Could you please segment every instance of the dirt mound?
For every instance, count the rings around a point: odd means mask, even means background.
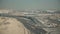
[[[4,17],[0,17],[0,34],[28,34],[29,30],[25,28],[23,24],[21,22],[14,18]]]

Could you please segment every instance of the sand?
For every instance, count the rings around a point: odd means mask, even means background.
[[[0,34],[30,34],[27,32],[31,32],[26,28],[25,28],[23,24],[15,18],[4,17],[0,17]]]

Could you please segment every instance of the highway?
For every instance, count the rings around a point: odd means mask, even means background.
[[[48,27],[46,27],[42,24],[43,23],[45,23],[37,17],[31,17],[31,16],[14,16],[14,15],[8,15],[8,14],[0,14],[1,17],[12,17],[12,18],[16,18],[17,20],[20,21],[30,32],[29,34],[45,34],[48,33],[48,31],[45,30],[50,30],[51,31],[51,30],[56,30],[57,29],[57,31],[53,33],[55,33],[57,32],[58,33],[59,33],[58,30],[60,31],[59,29],[60,29],[59,27],[58,29],[57,28],[48,28]],[[52,32],[49,32],[49,34]],[[42,23],[41,22],[42,22]]]
[[[46,31],[42,29],[43,28],[39,26],[39,25],[43,26],[42,25],[38,20],[33,17],[23,16],[16,16],[5,14],[2,15],[1,13],[0,16],[6,17],[10,17],[15,18],[19,21],[22,22],[27,29],[30,30],[31,34],[46,34],[47,32]]]

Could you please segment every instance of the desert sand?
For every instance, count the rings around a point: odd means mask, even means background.
[[[4,17],[0,17],[0,34],[30,34],[27,32],[31,32],[26,28],[25,28],[23,24],[15,18]]]

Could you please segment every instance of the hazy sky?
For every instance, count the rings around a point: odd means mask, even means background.
[[[58,1],[59,0],[2,0],[1,8],[2,6],[2,8],[6,8],[19,9],[30,9],[28,8],[35,9],[57,9],[59,4]]]

